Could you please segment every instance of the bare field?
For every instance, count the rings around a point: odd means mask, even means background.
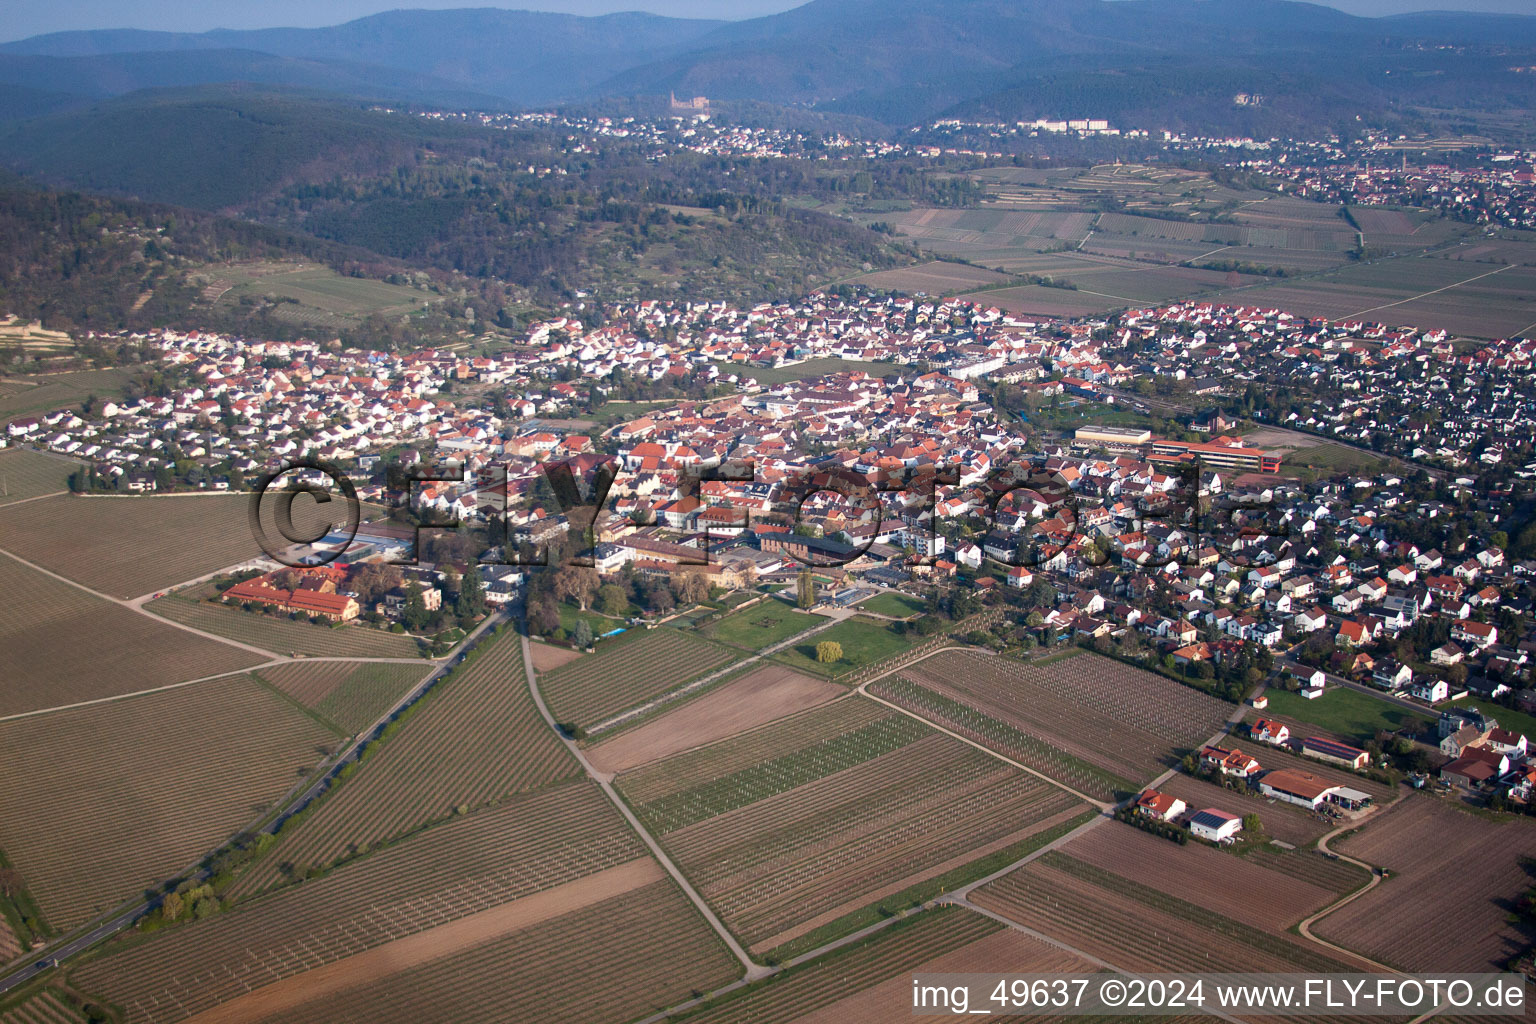
[[[547,672],[583,657],[583,653],[574,649],[538,642],[532,642],[531,647],[533,664],[536,671],[540,673]]]
[[[594,766],[603,771],[620,772],[696,747],[727,738],[792,714],[824,703],[848,693],[843,687],[796,673],[786,667],[768,666],[718,687],[679,708],[589,748],[587,754]]]
[[[67,490],[69,475],[80,465],[76,462],[56,456],[42,454],[24,449],[2,449],[0,453],[0,505]]]
[[[193,635],[89,594],[73,586],[39,573],[0,553],[0,590],[13,597],[0,605],[0,648],[6,652],[4,680],[0,688],[0,717],[128,693],[245,668],[262,661],[261,656]]]
[[[1087,793],[1104,799],[1146,782],[1217,731],[1225,721],[1230,705],[1160,676],[1087,653],[1044,666],[957,650],[932,657],[903,671],[899,678],[875,685],[874,692]]]
[[[303,875],[309,868],[330,864],[459,813],[499,802],[519,792],[546,786],[580,770],[536,711],[524,679],[519,639],[512,630],[481,648],[476,660],[439,684],[414,714],[358,770],[304,819],[285,831],[268,855],[231,890],[242,897]]]
[[[1519,860],[1536,852],[1536,824],[1524,818],[1500,822],[1465,812],[1433,797],[1413,795],[1373,819],[1359,831],[1334,844],[1334,849],[1390,870],[1393,878],[1319,922],[1314,930],[1325,938],[1407,970],[1492,971],[1533,938],[1508,922],[1507,903],[1531,885],[1531,875]],[[1391,928],[1380,927],[1384,914],[1394,922]]]
[[[120,598],[135,598],[262,555],[249,524],[249,497],[244,495],[191,494],[154,496],[58,496],[0,509],[0,545],[28,560],[85,585]],[[335,514],[324,514],[314,501],[296,501],[293,506],[295,526],[301,531],[331,521]]]
[[[0,749],[7,751],[7,781],[0,789],[0,842],[55,928],[67,928],[179,872],[247,824],[315,768],[335,736],[248,677],[238,676],[159,693],[0,724]]]
[[[1108,822],[1081,835],[1059,849],[1063,855],[1117,873],[1139,887],[1147,887],[1175,897],[1197,901],[1205,909],[1278,933],[1336,897],[1330,890],[1213,848],[1193,843],[1182,846],[1120,822]],[[1191,810],[1213,807],[1228,809],[1220,799],[1191,806]]]

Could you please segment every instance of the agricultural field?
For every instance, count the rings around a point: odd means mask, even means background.
[[[201,599],[213,593],[212,587],[206,585],[162,597],[145,604],[145,609],[166,619],[286,656],[369,657],[410,658],[418,655],[420,648],[415,637],[393,633],[359,623],[336,626],[317,625],[306,621],[213,603]]]
[[[1307,847],[1334,826],[1296,805],[1267,799],[1255,792],[1251,793],[1228,789],[1179,772],[1158,786],[1158,790],[1184,800],[1191,808],[1219,807],[1237,815],[1258,814],[1266,834],[1270,837],[1297,847]],[[1240,749],[1251,752],[1263,762],[1265,751],[1258,745],[1240,745]],[[1276,759],[1275,766],[1286,766]]]
[[[936,261],[911,267],[872,273],[858,278],[859,282],[876,289],[888,289],[908,293],[921,292],[936,296],[950,296],[985,286],[1009,281],[1008,276],[977,267],[954,263]]]
[[[1152,673],[1087,653],[1045,666],[958,650],[935,655],[876,685],[870,691],[1103,801],[1124,798],[1220,730],[1232,706]]]
[[[804,674],[831,677],[878,662],[907,650],[912,644],[912,640],[896,631],[891,623],[855,615],[841,622],[775,654],[775,659]],[[816,660],[816,645],[827,641],[837,642],[842,646],[843,658],[835,663],[823,664]]]
[[[16,448],[0,450],[0,505],[67,490],[69,476],[80,464],[58,456]]]
[[[0,591],[10,595],[25,595],[25,600],[12,599],[0,604],[0,648],[6,652],[4,680],[0,688],[0,718],[37,710],[123,694],[242,669],[262,661],[261,656],[191,634],[92,595],[0,554]]]
[[[844,688],[770,664],[717,687],[682,706],[591,747],[585,752],[593,765],[601,771],[619,772],[687,750],[734,736],[792,714],[827,702],[847,693]]]
[[[719,987],[737,978],[741,969],[671,880],[665,878],[623,891],[611,884],[608,899],[574,906],[556,916],[525,923],[494,940],[464,948],[454,945],[441,957],[434,948],[403,969],[393,962],[393,950],[384,950],[370,972],[350,978],[355,987],[333,994],[329,990],[304,1004],[264,1018],[264,1024],[335,1024],[338,998],[357,1015],[346,1018],[353,1021],[457,1019],[507,1024],[546,1020],[628,1020],[659,1011],[691,997],[695,992]],[[664,951],[666,969],[658,970],[658,951]]]
[[[336,738],[327,730],[276,695],[241,675],[124,700],[0,723],[0,749],[7,751],[7,784],[0,788],[0,843],[54,928],[68,929],[174,875],[251,822],[318,766]]]
[[[1268,689],[1265,694],[1270,703],[1263,713],[1253,712],[1253,717],[1278,716],[1293,722],[1315,725],[1344,739],[1358,744],[1374,739],[1378,731],[1395,731],[1406,728],[1410,733],[1415,733],[1431,722],[1429,716],[1417,713],[1394,702],[1387,701],[1347,687],[1335,686],[1328,688],[1319,698],[1307,699],[1296,693],[1279,689]]]
[[[1123,970],[1147,972],[1227,972],[1332,973],[1359,967],[1333,958],[1290,936],[1273,934],[1203,906],[1204,884],[1178,897],[1131,884],[1128,878],[1052,851],[972,893],[970,902],[1032,929],[1036,929]]]
[[[125,599],[144,595],[263,555],[248,522],[248,495],[198,494],[153,496],[58,496],[0,508],[0,546],[46,568],[97,590]],[[293,504],[294,523],[300,531],[331,520],[335,514],[306,499]]]
[[[132,375],[131,370],[115,368],[100,370],[76,371],[0,377],[0,427],[11,421],[56,409],[79,407],[93,394],[102,399],[120,396]]]
[[[1314,929],[1322,937],[1405,970],[1490,971],[1501,969],[1506,959],[1532,941],[1509,921],[1508,903],[1532,884],[1531,872],[1520,861],[1536,852],[1536,824],[1525,818],[1499,821],[1461,810],[1445,800],[1425,795],[1411,795],[1369,821],[1362,829],[1331,845],[1335,850],[1390,870],[1390,880],[1320,921]],[[1383,915],[1389,915],[1395,926],[1381,929]]]
[[[658,762],[617,781],[638,814],[729,927],[755,953],[770,951],[931,878],[1018,844],[1079,814],[1084,805],[1068,794],[894,711],[843,707],[867,702],[855,698],[801,714],[750,734]],[[786,742],[768,747],[772,756],[741,765],[745,751],[761,751],[771,735]]]
[[[87,1024],[87,1016],[66,993],[51,987],[37,992],[16,1004],[0,1011],[0,1024]]]
[[[245,299],[260,298],[278,302],[272,313],[279,320],[300,325],[336,329],[346,327],[376,313],[396,318],[420,311],[431,297],[430,293],[377,280],[347,277],[323,265],[266,261],[222,267],[205,275],[204,296],[213,302],[228,306],[238,305]]]
[[[984,972],[1006,963],[1011,971],[1047,973],[1093,970],[1087,962],[982,915],[959,907],[943,906],[886,927],[869,938],[793,968],[769,982],[739,991],[680,1019],[689,1024],[877,1024],[906,1018],[911,1012],[911,974],[919,972]],[[967,1019],[996,1020],[1000,1018],[978,1014]]]
[[[353,735],[374,722],[429,672],[428,666],[390,663],[325,662],[295,662],[262,669],[259,673],[260,678],[319,714],[345,735]]]
[[[625,958],[602,921],[621,922],[628,944],[653,956],[656,947],[635,934],[636,928],[651,928],[687,977],[671,984],[717,984],[734,977],[734,963],[595,786],[575,780],[513,798],[499,807],[459,818],[295,888],[89,962],[74,973],[79,984],[122,1007],[126,1022],[200,1019],[217,1005],[220,1020],[308,1019],[324,1001],[333,1021],[337,994],[352,1008],[373,997],[353,989],[389,987],[392,998],[411,998],[412,991],[439,1000],[464,998],[481,1020],[486,1007],[517,1003],[523,988],[547,994],[527,973],[530,960],[544,962],[544,984],[569,985],[580,960],[611,969],[607,954]],[[636,970],[646,956],[623,975],[632,986],[673,973]],[[495,970],[463,969],[492,951],[503,960]],[[498,994],[465,995],[462,985],[507,986]],[[424,984],[422,977],[457,978],[452,984]],[[677,999],[669,989],[657,999]]]
[[[1270,870],[1263,862],[1234,856],[1227,852],[1196,843],[1180,845],[1118,821],[1110,821],[1080,834],[1058,850],[1066,857],[1121,875],[1136,889],[1150,889],[1175,897],[1196,897],[1202,908],[1279,934],[1311,912],[1333,902],[1336,893],[1289,874]],[[1191,805],[1191,811],[1210,807],[1237,812],[1214,786],[1211,800]]]
[[[1300,315],[1377,321],[1391,324],[1410,323],[1425,329],[1443,328],[1458,335],[1491,338],[1512,337],[1530,329],[1536,318],[1536,306],[1529,298],[1536,290],[1536,267],[1517,264],[1488,265],[1434,257],[1404,257],[1347,265],[1324,276],[1303,281],[1285,282],[1212,296],[1212,300],[1278,307]]]
[[[540,788],[575,774],[579,768],[537,712],[525,683],[519,639],[513,631],[505,629],[500,637],[481,646],[475,659],[436,686],[407,720],[357,770],[311,812],[285,830],[271,852],[234,886],[242,896],[304,874],[308,869],[336,862],[460,813],[498,803],[519,792]]]
[[[703,634],[710,639],[754,652],[773,645],[808,629],[825,623],[826,619],[819,615],[803,612],[786,602],[770,597],[747,608],[722,618],[703,628]]]
[[[860,216],[861,222],[884,221],[893,225],[899,238],[936,253],[962,258],[989,267],[999,266],[1011,271],[1010,261],[1045,251],[1074,247],[1081,243],[1090,231],[1095,214],[1087,211],[964,209],[919,207],[911,210]],[[899,287],[889,283],[874,282],[874,287]],[[918,287],[914,290],[933,291],[932,287]],[[942,289],[947,296],[957,289]],[[886,272],[905,275],[908,270]],[[868,276],[859,280],[869,283]]]
[[[1103,313],[1133,304],[1119,296],[1098,294],[1087,291],[1032,285],[1021,285],[1016,287],[989,291],[979,300],[985,305],[1023,316],[1074,318]]]
[[[638,630],[603,643],[596,653],[546,673],[540,679],[540,689],[555,719],[585,728],[671,690],[697,676],[732,661],[733,653],[725,648],[674,629]]]

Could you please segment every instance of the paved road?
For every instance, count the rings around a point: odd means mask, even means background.
[[[332,760],[328,768],[297,787],[280,801],[282,811],[265,824],[255,824],[245,831],[272,832],[317,796],[342,767],[355,760],[361,748],[399,712],[419,698],[450,669],[462,661],[463,657],[484,635],[486,631],[506,618],[505,611],[491,614],[471,631],[450,656],[437,663],[421,662],[423,669],[433,663],[432,671],[366,729],[358,733],[345,750]],[[0,993],[4,993],[131,925],[151,909],[150,901],[141,901],[48,946],[45,951],[33,951],[34,961],[0,979]],[[199,882],[207,877],[207,873],[195,865],[182,874]]]

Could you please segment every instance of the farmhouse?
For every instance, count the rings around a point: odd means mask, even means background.
[[[1301,747],[1304,754],[1313,758],[1357,770],[1366,766],[1369,761],[1369,754],[1365,751],[1346,744],[1316,736],[1303,739]]]
[[[1250,736],[1257,741],[1279,746],[1286,745],[1290,736],[1288,725],[1272,720],[1260,718],[1254,721],[1249,728]]]
[[[317,568],[285,569],[236,584],[223,593],[222,600],[273,606],[289,611],[321,616],[335,622],[344,622],[356,618],[361,611],[357,601],[350,595],[336,593],[337,585],[345,580],[345,568],[326,566]]]
[[[1172,821],[1179,817],[1186,809],[1186,803],[1181,799],[1149,788],[1141,794],[1137,801],[1137,809],[1140,814],[1159,821]]]
[[[1264,796],[1316,810],[1324,804],[1330,802],[1350,810],[1361,809],[1372,804],[1372,797],[1367,793],[1328,781],[1312,773],[1301,770],[1277,769],[1266,773],[1259,782],[1259,789]]]
[[[1217,771],[1224,775],[1228,775],[1246,779],[1251,777],[1261,770],[1257,760],[1235,748],[1229,750],[1221,747],[1208,746],[1202,748],[1199,753],[1202,768],[1206,770]]]
[[[1191,833],[1198,838],[1225,844],[1232,842],[1237,832],[1241,831],[1241,820],[1236,816],[1224,811],[1207,808],[1199,811],[1192,815],[1189,822]]]
[[[1335,787],[1326,781],[1308,772],[1279,769],[1266,773],[1260,781],[1260,791],[1265,796],[1314,809],[1322,805]]]
[[[1500,769],[1488,761],[1474,755],[1477,748],[1471,748],[1466,754],[1447,764],[1441,766],[1441,779],[1465,789],[1475,789],[1498,777]]]

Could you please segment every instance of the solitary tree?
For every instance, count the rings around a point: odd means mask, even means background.
[[[839,642],[835,641],[821,641],[816,646],[817,661],[826,665],[840,661],[843,657],[843,651]]]
[[[555,596],[561,600],[574,600],[585,611],[599,587],[596,573],[591,570],[575,566],[568,566],[555,573],[552,583]]]
[[[816,589],[815,584],[808,569],[804,569],[799,575],[797,586],[797,606],[802,609],[808,609],[814,606],[816,602]]]
[[[457,606],[460,616],[477,616],[485,612],[485,600],[481,577],[476,565],[471,563],[461,577]]]
[[[402,614],[402,618],[406,626],[413,632],[419,632],[426,624],[429,617],[419,584],[413,583],[407,589],[407,596]]]
[[[572,632],[572,640],[576,647],[583,649],[591,647],[594,639],[592,630],[589,624],[585,619],[580,619],[575,625]]]
[[[701,603],[709,597],[710,585],[703,573],[696,571],[686,571],[675,574],[672,579],[672,590],[681,604],[689,605]]]
[[[605,615],[612,616],[623,615],[629,604],[628,598],[623,588],[616,584],[609,583],[603,585],[598,589],[596,601],[597,610]]]

